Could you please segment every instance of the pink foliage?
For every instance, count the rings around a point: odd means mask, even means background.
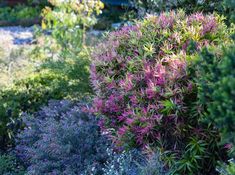
[[[185,97],[193,93],[194,86],[187,72],[186,50],[189,45],[190,38],[180,36],[183,32],[173,32],[168,36],[165,31],[171,31],[175,26],[181,24],[176,22],[181,19],[174,12],[168,14],[163,13],[158,17],[152,19],[153,30],[149,25],[145,28],[139,24],[135,26],[128,26],[109,34],[106,42],[101,43],[97,50],[93,55],[93,59],[91,67],[91,81],[97,96],[94,100],[94,107],[95,111],[100,113],[106,117],[101,124],[102,128],[105,128],[110,131],[116,143],[120,144],[127,140],[132,144],[143,147],[153,143],[160,142],[162,137],[167,137],[178,132],[177,127],[183,126],[186,121],[188,107],[185,101]],[[217,25],[215,18],[212,16],[205,16],[199,12],[184,19],[188,29],[196,22],[201,27],[201,31],[198,31],[199,35],[215,32]],[[155,53],[150,56],[145,56],[141,42],[150,40],[153,39],[158,43],[154,45]],[[204,39],[196,43],[196,49],[200,49],[204,45],[210,43]],[[151,38],[146,39],[151,32],[155,33],[156,38]],[[163,49],[163,45],[174,53],[169,54]],[[182,29],[178,26],[177,31]]]

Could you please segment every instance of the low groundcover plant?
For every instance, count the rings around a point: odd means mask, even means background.
[[[32,115],[24,114],[23,119],[26,126],[24,130],[18,134],[17,145],[15,149],[16,154],[25,164],[28,174],[66,174],[70,175],[77,174],[81,175],[84,174],[93,174],[95,175],[102,174],[102,169],[106,160],[108,157],[106,150],[109,145],[107,138],[100,133],[100,130],[97,124],[97,118],[87,112],[88,106],[84,103],[76,103],[64,100],[62,101],[50,101],[48,106],[44,107],[38,112],[37,112]]]

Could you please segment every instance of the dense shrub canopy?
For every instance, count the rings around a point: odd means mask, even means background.
[[[107,156],[106,150],[108,145],[107,139],[103,136],[101,134],[95,117],[86,112],[88,107],[82,103],[75,104],[68,101],[51,101],[48,106],[43,108],[32,116],[25,114],[23,118],[26,125],[25,129],[18,135],[18,140],[16,148],[16,153],[23,161],[28,166],[27,171],[30,174],[80,174],[101,174],[103,165],[106,160]]]
[[[215,123],[218,128],[222,131],[223,135],[223,143],[231,143],[235,144],[235,140],[234,136],[235,132],[235,93],[234,89],[235,85],[235,46],[233,45],[223,49],[222,53],[218,53],[218,50],[210,51],[204,49],[202,53],[198,68],[199,97],[200,101],[198,102],[206,107],[207,111],[205,112],[206,118],[210,122]]]
[[[132,26],[126,26],[119,30],[108,34],[107,40],[101,44],[93,55],[93,62],[91,66],[91,79],[96,95],[94,102],[94,110],[106,116],[101,125],[105,129],[109,131],[117,145],[129,147],[138,147],[155,146],[159,147],[163,150],[170,150],[178,154],[182,150],[192,148],[184,148],[188,144],[203,147],[204,153],[196,150],[192,155],[188,154],[183,158],[182,162],[189,160],[188,157],[193,157],[197,163],[197,157],[204,155],[206,148],[208,153],[216,148],[214,145],[211,151],[210,148],[211,142],[216,143],[216,134],[211,133],[203,134],[212,130],[199,125],[199,116],[198,109],[194,104],[197,99],[196,87],[192,80],[188,70],[190,62],[201,48],[208,45],[219,45],[221,42],[226,43],[229,39],[229,31],[219,16],[215,15],[205,15],[198,13],[186,16],[182,10],[177,13],[172,12],[160,14],[158,17],[149,15],[144,21],[138,22]],[[180,174],[186,173],[187,168],[177,165],[184,170]],[[199,165],[207,162],[200,161]],[[200,172],[195,169],[191,171]],[[210,171],[209,167],[208,169],[204,171]]]
[[[93,56],[93,63],[91,67],[91,80],[97,95],[94,102],[95,107],[98,111],[107,116],[106,120],[104,124],[109,128],[113,128],[118,140],[127,139],[128,144],[135,144],[139,145],[150,144],[161,138],[166,136],[161,129],[167,128],[171,135],[176,132],[178,127],[183,127],[188,121],[190,124],[189,105],[191,101],[195,100],[193,91],[194,87],[187,73],[187,60],[199,50],[200,48],[209,44],[214,45],[218,45],[222,39],[224,43],[228,38],[227,29],[218,16],[211,15],[205,16],[199,13],[186,17],[183,12],[177,13],[172,12],[170,13],[162,13],[159,17],[153,16],[147,17],[142,23],[138,23],[134,26],[127,26],[118,31],[110,33],[106,42],[101,44]],[[186,99],[189,95],[191,99]]]

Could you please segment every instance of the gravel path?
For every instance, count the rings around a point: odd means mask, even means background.
[[[33,27],[23,27],[18,26],[14,27],[0,27],[0,47],[2,47],[5,51],[9,50],[9,51],[13,49],[14,48],[30,44],[32,42],[33,38]]]

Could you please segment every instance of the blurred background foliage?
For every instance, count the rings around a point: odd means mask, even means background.
[[[98,0],[96,1],[87,1],[90,3],[87,7],[80,3],[78,7],[74,0],[69,3],[65,3],[58,1],[49,1],[54,8],[46,7],[43,11],[42,16],[43,20],[42,27],[36,30],[36,44],[28,55],[37,66],[25,78],[16,80],[10,85],[2,88],[0,94],[0,135],[1,149],[6,149],[11,145],[15,134],[22,125],[18,120],[22,112],[34,112],[39,109],[41,105],[46,104],[51,99],[64,99],[62,98],[77,99],[92,93],[89,83],[89,76],[90,52],[92,48],[85,45],[85,30],[96,22],[94,15],[98,15],[103,7],[103,4]],[[18,71],[28,68],[25,67]]]

